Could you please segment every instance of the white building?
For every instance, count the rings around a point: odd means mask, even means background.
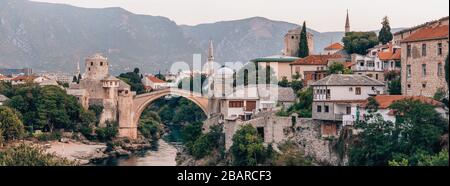
[[[368,97],[383,94],[384,92],[385,84],[381,82],[363,75],[355,75],[333,74],[311,84],[313,91],[312,118],[318,120],[330,121],[331,130],[327,135],[336,135],[336,133],[341,124],[346,122],[351,119],[352,115],[355,115],[357,111],[355,107],[365,101]]]
[[[170,86],[170,84],[152,75],[148,75],[143,79],[143,83],[146,89],[149,90],[159,90],[167,88],[171,87]]]

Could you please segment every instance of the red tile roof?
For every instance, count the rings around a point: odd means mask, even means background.
[[[412,96],[394,95],[378,95],[374,97],[376,101],[377,101],[379,105],[379,109],[386,109],[392,104],[397,101],[399,101],[409,99],[418,100],[422,102],[423,103],[430,104],[436,106],[440,106],[443,104],[433,99],[423,96]],[[368,100],[366,100],[362,105],[362,107],[364,107],[368,104]]]
[[[338,43],[334,43],[330,45],[323,49],[326,50],[339,50],[344,48],[344,46],[342,44]]]
[[[344,57],[342,55],[334,54],[332,55],[311,55],[304,58],[299,59],[290,64],[291,65],[327,65],[329,59],[336,59]]]
[[[427,27],[423,28],[415,32],[401,42],[407,42],[420,41],[434,39],[439,39],[448,38],[449,36],[449,25],[439,25],[441,26],[431,27],[433,28]]]
[[[154,76],[147,76],[147,79],[155,83],[166,83],[166,82]]]
[[[18,76],[10,80],[13,81],[17,81],[28,80],[32,80],[35,78],[32,76]]]

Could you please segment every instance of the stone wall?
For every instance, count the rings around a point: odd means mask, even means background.
[[[299,118],[295,116],[285,117],[276,116],[274,113],[268,113],[265,115],[261,115],[260,117],[247,121],[235,120],[237,121],[224,121],[225,143],[226,149],[229,149],[232,145],[232,138],[235,132],[243,125],[249,124],[256,128],[259,127],[264,127],[264,142],[267,144],[279,144],[287,140],[291,140],[297,143],[304,151],[306,156],[310,157],[320,164],[327,165],[341,165],[346,164],[347,160],[339,158],[338,154],[334,147],[337,139],[331,137],[327,138],[322,137],[321,132],[322,121],[309,118]]]

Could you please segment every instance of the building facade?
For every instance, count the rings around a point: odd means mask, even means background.
[[[411,31],[412,33],[407,37],[400,41],[401,47],[401,58],[402,70],[401,74],[402,80],[402,94],[409,96],[422,96],[433,97],[436,92],[440,90],[448,93],[448,86],[445,80],[445,69],[444,71],[445,60],[448,54],[449,31],[448,18],[447,21],[440,21],[425,25],[422,27]]]
[[[283,52],[285,56],[299,57],[298,56],[298,55],[300,39],[301,28],[297,28],[295,29],[289,30],[287,34],[284,37],[284,48]],[[307,32],[307,40],[309,52],[310,55],[314,53],[314,45],[313,34]]]
[[[126,117],[130,115],[131,106],[134,93],[130,91],[130,86],[121,80],[109,74],[109,64],[108,59],[99,54],[95,54],[85,59],[85,71],[82,78],[78,84],[71,84],[67,91],[67,93],[75,96],[84,108],[88,109],[92,104],[104,107],[100,117],[99,127],[104,127],[107,121],[119,121],[119,115],[121,116],[120,119],[128,121]],[[137,135],[132,128],[132,123],[129,123],[129,128],[122,126],[119,130],[119,136],[128,136],[133,138]]]

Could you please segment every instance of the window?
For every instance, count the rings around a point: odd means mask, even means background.
[[[374,67],[374,61],[368,61],[367,64],[368,67]]]
[[[411,84],[408,84],[407,87],[409,90],[411,88]]]
[[[351,93],[353,91],[353,87],[350,87],[349,90]]]
[[[407,78],[411,78],[411,65],[407,65],[406,69],[407,73]]]
[[[95,65],[93,64],[95,63],[91,62],[91,66]]]
[[[427,51],[426,44],[422,44],[422,56],[425,57],[427,53]]]
[[[358,62],[361,67],[365,66],[364,61],[365,60],[358,60]]]
[[[229,101],[229,108],[240,108],[244,107],[244,105],[243,101]]]
[[[346,107],[346,113],[347,115],[351,114],[351,107]]]
[[[426,88],[426,83],[423,83],[422,86],[422,88]]]
[[[442,43],[438,43],[437,50],[437,55],[441,56],[443,53]]]
[[[90,71],[91,70],[89,66],[88,71]]]
[[[427,74],[426,68],[426,64],[422,64],[422,75],[424,78]]]
[[[318,105],[317,108],[317,112],[322,112],[322,106]]]
[[[443,76],[442,63],[438,63],[438,67],[437,72],[438,76]]]
[[[292,36],[291,39],[294,39],[294,36]]]
[[[411,45],[407,45],[407,57],[411,57]]]
[[[325,110],[325,113],[329,113],[329,106],[324,106]]]
[[[355,92],[356,95],[361,95],[361,87],[356,87]]]
[[[379,75],[377,74],[375,74],[377,81],[379,79]]]
[[[100,66],[103,66],[103,62],[100,62]]]

